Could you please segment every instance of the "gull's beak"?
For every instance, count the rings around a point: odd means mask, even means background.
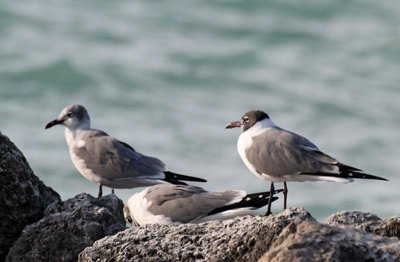
[[[234,128],[241,127],[241,122],[239,121],[236,121],[232,122],[225,126],[227,127],[224,128],[229,129]]]
[[[131,217],[130,216],[126,216],[125,218],[128,223],[133,224],[133,221]]]
[[[124,205],[123,210],[124,215],[125,219],[128,223],[133,224],[133,220],[130,215],[130,211],[128,206],[126,205]]]
[[[63,121],[56,119],[48,123],[45,127],[45,129],[47,129],[59,124],[61,124]]]

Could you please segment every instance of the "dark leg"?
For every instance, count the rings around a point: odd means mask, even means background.
[[[112,190],[112,194],[115,194],[114,189],[113,187]]]
[[[274,185],[274,183],[272,182],[270,182],[270,192],[268,204],[268,208],[266,213],[265,216],[268,216],[272,214],[271,209],[272,199],[275,192]]]
[[[99,186],[98,198],[102,197],[102,186],[100,183]]]
[[[286,182],[284,182],[284,188],[283,192],[284,198],[284,211],[287,207],[287,195],[288,191]]]

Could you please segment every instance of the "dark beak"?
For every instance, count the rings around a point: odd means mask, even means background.
[[[50,128],[54,126],[62,123],[63,122],[57,119],[54,120],[48,123],[45,127],[45,129],[46,129]]]
[[[225,126],[227,127],[224,128],[229,129],[234,128],[241,127],[241,122],[239,121],[236,121],[232,122]]]

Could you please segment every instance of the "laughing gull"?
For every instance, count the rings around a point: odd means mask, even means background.
[[[180,180],[188,181],[207,182],[203,179],[174,173],[167,170],[165,165],[160,159],[144,155],[134,150],[131,146],[112,137],[103,131],[90,128],[90,119],[87,110],[81,105],[75,104],[64,108],[58,117],[46,125],[45,130],[57,124],[65,126],[65,135],[72,161],[75,166],[82,175],[87,179],[99,185],[99,191],[98,196],[102,197],[102,185],[112,188],[129,188],[149,186],[161,183],[186,184]]]
[[[266,192],[251,194],[238,190],[230,190],[219,192],[209,192],[202,188],[188,185],[179,185],[163,184],[146,188],[142,192],[134,194],[127,202],[124,208],[124,212],[125,218],[129,223],[138,225],[151,224],[192,223],[198,223],[213,220],[221,220],[244,215],[255,214],[255,210],[269,204],[270,192]],[[279,198],[277,197],[272,197],[271,202]],[[279,190],[273,193],[280,192]]]
[[[317,146],[304,137],[292,132],[283,129],[274,124],[274,123],[264,111],[249,111],[243,115],[240,121],[231,122],[225,128],[233,128],[240,127],[242,131],[237,143],[238,152],[248,169],[258,177],[263,180],[270,180],[271,192],[274,192],[274,182],[284,182],[284,209],[286,209],[287,197],[287,188],[286,181],[330,181],[346,183],[352,182],[354,178],[365,179],[387,180],[387,179],[367,174],[357,168],[343,164],[334,158],[320,151]],[[268,205],[267,215],[271,214],[271,202]]]

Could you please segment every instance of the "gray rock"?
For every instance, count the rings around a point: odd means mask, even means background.
[[[148,225],[140,227],[134,227],[109,237],[96,241],[94,245],[85,249],[79,256],[79,261],[204,261],[255,261],[264,253],[287,225],[294,221],[314,220],[308,212],[302,208],[294,208],[268,217],[252,216],[239,217],[224,221],[215,221],[199,224],[167,225]]]
[[[392,238],[382,237],[360,231],[347,228],[342,228],[326,225],[313,221],[303,221],[299,222],[294,222],[284,229],[282,233],[273,244],[267,253],[262,256],[258,261],[355,261],[400,261],[400,241],[396,238]]]
[[[173,261],[255,261],[260,258],[260,261],[400,261],[400,217],[393,217],[382,220],[374,214],[351,211],[337,213],[330,216],[325,224],[317,223],[308,212],[302,208],[292,208],[269,217],[249,216],[223,221],[215,221],[199,224],[169,225],[149,225],[126,229],[122,211],[123,204],[114,194],[98,199],[86,194],[81,194],[64,202],[60,201],[59,195],[50,188],[46,187],[33,173],[23,155],[8,138],[0,134],[0,198],[2,196],[0,218],[0,261],[77,261]]]
[[[34,174],[22,153],[9,139],[0,132],[0,200],[0,262],[4,260],[10,248],[17,239],[25,226],[35,222],[43,217],[47,207],[51,206],[55,207],[60,204],[60,196],[50,188],[45,186]]]
[[[122,211],[123,203],[114,195],[108,195],[98,199],[86,194],[80,194],[66,201],[59,207],[49,211],[49,215],[43,218],[38,222],[28,226],[22,232],[21,237],[17,240],[7,256],[6,261],[76,261],[79,253],[86,247],[91,245],[97,240],[105,236],[114,234],[126,228]]]
[[[395,237],[400,238],[400,217],[398,216],[394,216],[384,219],[382,222],[379,226],[375,228],[374,233],[379,235],[391,237]]]
[[[383,236],[400,238],[400,217],[396,216],[384,219],[384,221],[374,214],[355,211],[342,211],[337,213],[333,214],[326,219],[325,223],[336,226],[344,228],[350,228],[360,230],[379,235]]]

